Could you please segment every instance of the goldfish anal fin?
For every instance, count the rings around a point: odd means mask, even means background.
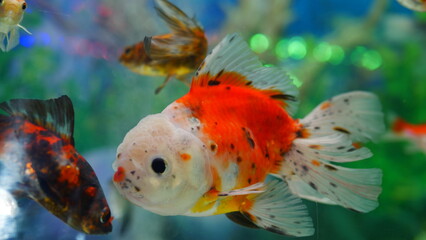
[[[242,226],[250,228],[260,228],[250,220],[249,221],[249,217],[244,216],[244,214],[240,212],[229,212],[231,213],[226,213],[226,217],[235,223],[236,223]]]
[[[220,85],[230,85],[256,89],[275,100],[279,103],[291,114],[296,111],[298,101],[297,100],[298,90],[288,76],[285,71],[277,67],[264,67],[254,52],[252,52],[246,42],[238,34],[234,33],[225,37],[212,51],[206,58],[197,71],[192,83],[191,88],[204,87],[210,87]]]
[[[35,124],[42,126],[56,133],[69,142],[74,145],[73,135],[74,119],[74,113],[72,103],[68,96],[65,95],[55,99],[44,100],[24,99],[14,99],[0,104],[0,108],[12,116],[20,116]]]
[[[309,236],[313,235],[314,231],[312,220],[309,215],[306,207],[299,198],[292,194],[290,192],[285,182],[274,180],[267,184],[266,191],[256,196],[252,201],[252,205],[247,209],[243,206],[241,210],[242,214],[257,226],[278,234],[301,237],[302,236]]]

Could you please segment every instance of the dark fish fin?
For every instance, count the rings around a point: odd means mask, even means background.
[[[146,55],[149,56],[151,51],[151,45],[152,37],[149,37],[145,36],[144,39],[144,47]]]
[[[250,228],[260,228],[255,224],[247,217],[242,213],[240,212],[229,212],[231,213],[226,213],[227,218],[236,223],[242,226]]]
[[[45,127],[45,128],[55,132],[60,135],[63,139],[68,140],[74,146],[73,132],[74,122],[74,112],[72,103],[68,96],[64,95],[58,98],[46,100],[24,99],[14,99],[1,103],[0,104],[0,108],[12,116],[20,116],[35,124]]]
[[[177,33],[186,32],[191,32],[191,28],[200,28],[196,20],[187,16],[184,12],[170,2],[166,0],[156,0],[156,4],[155,9],[158,15],[165,21],[168,26],[172,31]]]

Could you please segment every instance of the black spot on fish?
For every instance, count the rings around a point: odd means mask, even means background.
[[[330,185],[336,188],[337,186],[335,183],[331,182],[330,181]]]
[[[222,70],[217,73],[215,77],[217,79],[218,78],[223,74],[224,70],[223,68]]]
[[[232,36],[229,41],[230,42],[232,42],[234,40],[235,36],[236,35]]]
[[[250,178],[248,178],[248,184],[251,184],[252,179]]]
[[[242,159],[239,155],[237,158],[237,163],[241,163],[242,161]]]
[[[343,100],[345,101],[344,102],[347,104],[349,104],[349,99],[347,98]]]
[[[172,175],[171,175],[174,180],[176,177],[174,174]]]
[[[356,150],[356,148],[351,148],[347,150],[347,152],[351,152]]]
[[[299,221],[294,221],[294,224],[301,224],[301,222]]]
[[[331,165],[326,164],[325,166],[324,164],[324,167],[331,171],[337,171],[338,169]]]
[[[252,84],[252,81],[249,81],[244,84],[247,86],[248,86]]]
[[[339,150],[341,150],[345,148],[345,146],[340,146],[336,148]]]
[[[230,146],[231,150],[234,150],[235,148],[234,144],[231,143]]]
[[[300,155],[304,155],[303,152],[299,151],[301,150],[296,149],[296,152],[300,154]]]
[[[321,127],[317,126],[313,128],[316,130],[319,130],[320,128]]]
[[[252,149],[255,148],[255,143],[251,136],[250,132],[248,131],[244,128],[241,129],[244,131],[246,139]]]
[[[295,102],[296,100],[296,98],[294,96],[285,94],[277,94],[269,96],[273,99],[278,99],[291,101]]]
[[[299,130],[294,134],[296,134],[296,138],[302,138],[303,136],[303,134],[301,130]]]
[[[287,235],[284,231],[280,229],[276,226],[275,225],[271,225],[271,227],[266,227],[265,229],[271,232],[283,235]]]
[[[134,170],[130,172],[133,176],[135,174],[135,170]]]
[[[209,86],[216,86],[220,84],[220,81],[219,81],[212,79],[213,80],[209,80],[208,83]]]
[[[336,131],[338,131],[346,134],[350,134],[350,133],[347,129],[340,127],[337,126],[332,128]]]
[[[317,190],[317,186],[312,182],[309,182],[309,184],[313,189]]]
[[[215,144],[211,144],[210,147],[211,151],[215,151],[217,147],[217,145]]]
[[[117,158],[120,158],[121,154],[120,152],[118,155],[117,153]]]
[[[226,90],[230,90],[231,89],[228,85],[226,88]]]
[[[269,217],[272,219],[276,218],[275,217],[275,215],[270,215]]]
[[[140,176],[137,176],[137,180],[141,179],[140,178]]]
[[[252,163],[251,168],[254,169],[256,168],[256,164],[254,163]]]
[[[135,191],[139,192],[140,190],[140,188],[136,186],[134,186]]]
[[[302,169],[306,172],[310,171],[309,170],[309,169],[306,165],[302,165]]]

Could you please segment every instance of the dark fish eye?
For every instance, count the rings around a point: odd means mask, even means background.
[[[111,216],[111,212],[110,212],[109,208],[105,207],[102,211],[102,213],[100,217],[100,222],[104,224],[105,223],[106,223],[110,220]]]
[[[127,47],[125,50],[125,54],[129,54],[131,51],[131,47]]]
[[[166,168],[166,164],[165,160],[159,157],[158,157],[154,159],[151,164],[151,167],[154,172],[160,175],[165,172]]]
[[[24,2],[22,6],[22,9],[25,10],[27,6],[28,5]],[[1,1],[2,0],[0,0],[0,1]]]

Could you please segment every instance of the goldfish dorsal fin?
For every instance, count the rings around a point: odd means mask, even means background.
[[[166,0],[155,0],[156,4],[155,8],[157,13],[166,23],[170,29],[174,32],[178,33],[183,32],[190,31],[190,28],[196,28],[200,26],[195,19],[189,17],[181,10],[170,2]]]
[[[55,132],[61,136],[62,138],[67,140],[74,145],[73,135],[74,119],[74,113],[72,103],[68,96],[65,95],[55,99],[44,100],[24,99],[15,99],[1,103],[0,108],[12,116],[20,116],[33,123]]]
[[[225,84],[253,88],[263,91],[267,95],[274,99],[279,100],[288,113],[292,114],[296,111],[298,90],[284,70],[277,67],[264,67],[254,52],[251,51],[248,45],[238,34],[234,33],[225,37],[212,51],[206,58],[197,71],[192,83],[192,88],[215,86],[221,84]]]

